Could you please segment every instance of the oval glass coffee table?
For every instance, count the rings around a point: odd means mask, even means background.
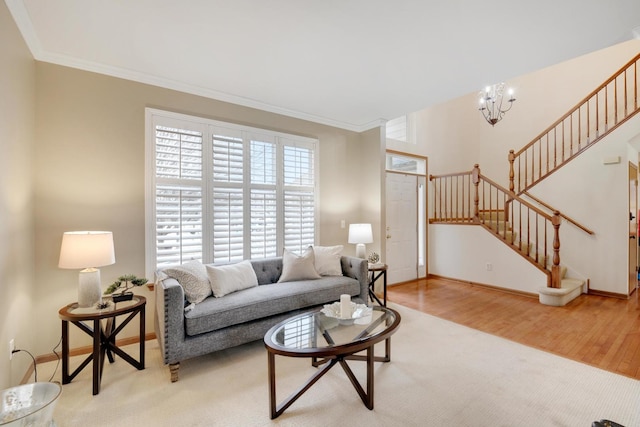
[[[279,416],[317,381],[336,364],[340,364],[368,410],[374,407],[374,362],[390,362],[390,337],[398,328],[401,318],[398,312],[390,308],[374,306],[370,315],[354,320],[341,320],[327,316],[319,311],[296,315],[277,324],[266,333],[264,340],[268,356],[268,367],[270,414],[272,419]],[[291,357],[308,357],[312,359],[312,365],[321,368],[282,403],[278,405],[276,401],[276,384],[275,355]],[[366,362],[366,391],[362,386],[345,360],[358,360]],[[385,357],[374,356],[374,345],[385,340]],[[363,351],[367,353],[363,355],[355,354]]]

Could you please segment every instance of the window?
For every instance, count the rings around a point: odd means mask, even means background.
[[[400,172],[412,174],[426,175],[426,158],[393,152],[387,151],[386,156],[386,170],[389,171]]]
[[[404,115],[388,121],[385,126],[386,134],[386,139],[394,141],[415,144],[414,129],[414,122],[413,113],[408,115]]]
[[[206,263],[239,261],[245,259],[279,256],[284,248],[300,253],[307,247],[315,243],[317,199],[317,140],[150,109],[146,110],[147,131],[146,154],[147,161],[146,220],[147,224],[146,245],[147,274],[152,274],[157,267],[180,264],[195,259]]]

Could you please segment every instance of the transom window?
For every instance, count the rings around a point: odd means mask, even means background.
[[[147,134],[146,138],[147,178],[146,203],[146,246],[147,274],[151,274],[159,267],[179,264],[192,260],[199,260],[204,263],[220,263],[282,255],[283,248],[300,253],[316,241],[317,140],[313,139],[156,110],[146,109]]]

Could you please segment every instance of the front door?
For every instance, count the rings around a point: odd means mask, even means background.
[[[417,279],[418,275],[418,235],[417,230],[418,218],[417,175],[387,172],[386,177],[386,261],[387,266],[388,284],[399,283]]]
[[[638,237],[638,226],[637,217],[638,213],[637,196],[637,188],[638,184],[637,175],[637,168],[633,163],[629,162],[629,178],[628,182],[629,202],[629,261],[628,265],[629,275],[629,296],[637,287],[638,282],[637,263]]]

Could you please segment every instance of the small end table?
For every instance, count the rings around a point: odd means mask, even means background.
[[[104,364],[105,354],[111,363],[115,362],[114,354],[118,355],[138,370],[143,370],[145,366],[145,313],[146,297],[135,295],[131,300],[114,303],[110,296],[102,299],[109,302],[108,308],[100,309],[95,306],[87,307],[79,307],[76,302],[59,309],[59,316],[62,321],[62,384],[68,384],[93,360],[93,395],[97,395],[100,389],[100,385]],[[69,321],[93,338],[93,352],[75,369],[74,373],[69,374]],[[116,345],[116,336],[137,314],[139,318],[139,331],[140,351],[139,360],[136,360]],[[129,314],[120,324],[116,326],[116,317]],[[94,322],[92,327],[83,322]],[[106,326],[102,324],[102,319],[106,319]]]
[[[388,267],[387,264],[370,264],[369,267],[370,276],[369,289],[369,295],[372,301],[376,301],[380,306],[386,307],[387,303],[387,271]],[[383,301],[382,303],[375,293],[375,282],[381,277],[383,277]]]

